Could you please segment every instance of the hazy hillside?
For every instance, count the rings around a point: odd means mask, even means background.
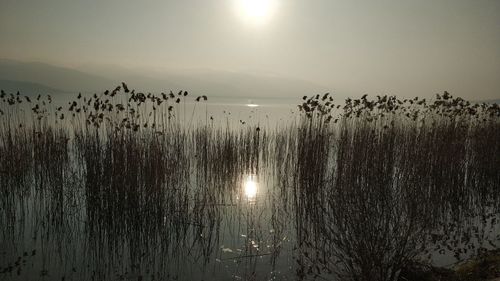
[[[0,59],[0,88],[12,92],[20,91],[24,94],[53,93],[101,92],[106,89],[110,89],[124,81],[131,87],[146,92],[162,92],[184,90],[190,91],[194,95],[206,95],[214,97],[251,98],[267,97],[274,98],[299,98],[305,95],[321,94],[333,90],[307,81],[271,75],[224,71],[208,69],[181,70],[177,71],[169,70],[129,69],[123,67],[111,65],[105,66],[88,65],[74,69],[35,62],[23,62],[11,60]],[[349,96],[358,97],[365,93],[350,93],[345,91],[339,92],[333,91],[332,96],[337,99],[343,99]],[[498,99],[478,101],[476,102],[500,103]]]
[[[88,92],[101,91],[117,83],[117,82],[94,75],[68,68],[60,67],[42,63],[34,62],[29,62],[29,63],[10,60],[0,59],[0,79],[3,80],[28,82],[43,85],[50,88],[58,89],[65,92]]]
[[[111,80],[124,80],[132,87],[146,91],[150,91],[187,90],[196,94],[206,94],[210,96],[243,97],[299,97],[316,93],[323,93],[329,90],[326,87],[306,81],[277,76],[266,75],[262,74],[252,74],[241,72],[234,72],[209,69],[169,70],[129,69],[117,66],[102,66],[89,65],[79,68],[87,73],[94,73]]]
[[[17,81],[7,80],[0,79],[0,88],[8,93],[16,93],[18,90],[22,94],[26,95],[47,94],[59,94],[64,91],[53,88],[37,83],[21,81]]]
[[[211,70],[169,71],[155,71],[128,69],[117,66],[100,67],[96,66],[73,69],[35,62],[22,62],[10,60],[0,59],[0,80],[9,81],[4,83],[6,88],[13,89],[17,86],[33,91],[38,89],[43,92],[50,89],[60,89],[56,92],[97,92],[114,87],[122,81],[127,82],[131,88],[152,92],[186,90],[196,95],[206,94],[210,96],[243,97],[296,97],[326,92],[327,88],[305,81],[291,79],[283,77]],[[14,81],[25,84],[14,85]]]

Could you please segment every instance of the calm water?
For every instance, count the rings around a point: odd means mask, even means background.
[[[311,138],[307,144],[293,131],[301,126],[294,101],[266,99],[213,99],[206,104],[187,104],[180,108],[181,125],[190,127],[181,138],[150,135],[136,139],[138,146],[119,143],[82,143],[71,133],[65,151],[53,150],[30,163],[22,172],[15,174],[2,172],[0,180],[2,191],[0,219],[0,280],[282,280],[305,279],[336,280],[335,268],[342,268],[343,264],[337,261],[336,238],[349,237],[350,244],[378,242],[386,252],[397,251],[397,243],[380,241],[399,241],[398,234],[407,233],[409,242],[427,245],[418,256],[440,266],[449,266],[474,254],[481,248],[490,249],[500,246],[499,207],[497,195],[492,193],[499,188],[497,175],[485,175],[488,183],[478,182],[478,189],[465,191],[461,188],[463,177],[446,176],[463,171],[441,168],[444,174],[428,177],[432,182],[421,182],[415,194],[424,194],[433,200],[415,198],[397,191],[398,182],[410,186],[404,179],[415,172],[401,172],[406,165],[415,169],[420,168],[404,162],[392,163],[394,176],[389,184],[375,176],[357,177],[354,183],[373,180],[373,189],[387,185],[393,186],[383,199],[372,196],[386,191],[363,191],[367,205],[352,202],[353,209],[343,208],[357,214],[343,231],[337,216],[337,198],[347,195],[329,187],[343,184],[343,171],[337,161],[343,157],[340,142],[329,145],[320,142],[327,134]],[[409,206],[418,201],[419,207],[434,218],[432,222],[420,223]],[[347,246],[342,243],[343,255],[360,254]],[[386,218],[389,229],[382,224],[370,225],[380,217]],[[427,242],[417,237],[428,232],[430,227],[433,234]],[[1,167],[7,169],[15,164],[13,158],[4,157],[11,162]],[[309,147],[323,147],[327,150],[309,150]],[[438,184],[452,180],[441,190]],[[67,155],[49,159],[46,155]],[[455,184],[461,192],[448,188]],[[423,225],[414,228],[413,221]]]

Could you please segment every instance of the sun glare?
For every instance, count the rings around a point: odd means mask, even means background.
[[[276,5],[275,0],[237,0],[237,7],[242,18],[247,22],[251,24],[258,25],[263,24],[269,21],[271,17]]]
[[[256,181],[255,181],[253,177],[249,176],[245,181],[243,186],[243,190],[245,195],[248,200],[252,200],[256,197],[258,189],[258,185]]]

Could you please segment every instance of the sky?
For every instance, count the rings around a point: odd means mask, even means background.
[[[121,0],[0,0],[0,58],[42,62],[68,67],[95,66],[119,66],[137,69],[147,73],[151,70],[188,71],[192,69],[210,69],[267,75],[274,75],[313,82],[331,89],[354,94],[393,94],[403,96],[430,96],[445,90],[469,99],[500,99],[500,1],[496,0],[348,0],[253,0],[188,0],[145,0],[141,1]]]

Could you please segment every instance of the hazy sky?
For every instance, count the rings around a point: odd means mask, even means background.
[[[467,98],[500,98],[500,0],[368,0],[364,1],[310,0],[257,0],[271,5],[270,11],[257,7],[243,8],[245,0],[144,0],[140,1],[118,0],[0,0],[0,57],[24,60],[33,60],[66,66],[93,65],[119,65],[141,69],[154,68],[179,69],[200,68],[271,74],[307,80],[337,90],[355,93],[387,93],[408,96],[416,95],[427,96],[447,90]],[[245,11],[256,8],[257,19],[249,18]]]

